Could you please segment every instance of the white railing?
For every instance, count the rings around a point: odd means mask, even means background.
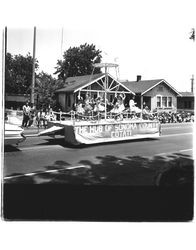
[[[86,114],[79,113],[75,111],[65,112],[59,111],[61,112],[54,112],[53,110],[53,112],[56,116],[60,116],[56,118],[60,121],[60,122],[64,120],[78,121],[98,121],[104,119],[105,119],[105,112],[98,112],[90,111]],[[116,120],[118,119],[122,120],[127,119],[140,119],[140,117],[136,116],[134,112],[132,112],[125,110],[125,111],[117,113],[107,112],[106,117],[106,119],[112,119]]]

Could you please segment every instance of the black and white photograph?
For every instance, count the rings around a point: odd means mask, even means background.
[[[81,197],[80,192],[83,188],[84,194],[96,200],[105,196],[105,192],[113,190],[111,196],[111,202],[116,203],[116,199],[122,199],[123,195],[127,196],[126,189],[133,193],[137,203],[140,199],[135,196],[138,190],[145,194],[153,187],[152,192],[172,188],[181,190],[182,196],[175,201],[183,204],[183,210],[174,214],[169,209],[163,212],[156,210],[157,214],[138,213],[139,208],[135,207],[136,217],[127,213],[126,209],[124,214],[108,213],[107,209],[99,214],[93,207],[90,213],[79,211],[78,215],[74,213],[68,219],[107,220],[173,220],[192,220],[193,205],[183,202],[183,191],[188,202],[193,193],[193,140],[194,108],[194,71],[192,55],[195,51],[195,28],[188,29],[183,32],[171,28],[167,31],[155,31],[152,26],[144,31],[137,23],[130,31],[130,35],[119,29],[114,33],[109,30],[86,30],[62,27],[53,29],[36,27],[28,28],[20,28],[4,27],[4,34],[4,98],[4,156],[3,183],[7,186],[22,184],[23,188],[29,185],[49,185],[48,193],[56,185],[66,192],[70,186],[72,191]],[[35,215],[24,214],[24,219],[66,219],[63,214],[45,215],[36,210]],[[4,215],[7,220],[10,212],[9,202],[5,196]],[[93,195],[93,189],[100,194],[99,198]],[[23,219],[17,216],[9,219]],[[167,52],[163,48],[163,44],[167,46]],[[69,202],[75,199],[70,195]],[[187,187],[192,187],[187,194]],[[186,49],[180,50],[183,45]]]
[[[61,1],[13,1],[9,0],[1,4],[1,93],[1,211],[2,241],[3,249],[62,249],[110,249],[193,249],[194,207],[195,111],[196,52],[195,31],[196,27],[195,4],[193,0],[172,1],[150,0],[95,1],[85,0]]]
[[[195,112],[196,48],[195,34],[196,24],[192,15],[193,9],[188,2],[139,1],[116,3],[92,2],[93,6],[86,8],[84,3],[77,1],[77,5],[72,4],[64,5],[65,11],[54,8],[54,12],[59,11],[59,15],[52,16],[50,11],[51,18],[57,19],[60,14],[64,14],[55,25],[40,24],[36,20],[28,25],[18,25],[13,22],[4,23],[2,30],[2,59],[1,114],[2,118],[1,153],[2,176],[1,181],[2,195],[1,202],[2,220],[7,221],[49,221],[102,222],[192,222],[194,218],[194,142]],[[25,11],[24,19],[29,16]]]

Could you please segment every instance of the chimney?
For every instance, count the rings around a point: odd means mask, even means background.
[[[191,82],[191,91],[193,94],[194,90],[194,75],[192,75]]]
[[[142,76],[141,75],[137,75],[137,81],[136,79],[137,82],[141,81]]]

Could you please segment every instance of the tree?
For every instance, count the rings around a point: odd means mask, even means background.
[[[26,56],[18,55],[14,55],[14,56],[9,53],[7,53],[5,61],[5,93],[23,94],[25,93],[29,94],[31,91],[32,75],[33,59],[29,52]],[[38,67],[38,62],[36,58],[35,69],[37,70],[39,66]]]
[[[46,73],[42,71],[42,72],[37,75],[36,79],[36,83],[35,92],[37,96],[38,108],[43,107],[45,108],[50,106],[53,107],[56,105],[55,94],[55,90],[60,87],[63,87],[58,85],[61,84],[54,78],[49,74]]]
[[[96,49],[94,44],[88,45],[90,44],[85,43],[85,44],[78,47],[69,48],[65,53],[64,51],[63,60],[58,60],[55,74],[58,74],[58,78],[63,80],[65,81],[67,77],[76,76],[87,75],[92,74],[92,71],[94,74],[101,73],[100,68],[95,68],[93,72],[93,63],[100,63],[102,57],[101,55],[101,51]]]

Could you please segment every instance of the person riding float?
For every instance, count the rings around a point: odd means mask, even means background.
[[[133,100],[135,100],[135,98],[133,95],[132,99],[129,100],[129,109],[131,113],[137,113],[135,114],[140,113],[141,113],[141,109],[137,107],[136,106],[137,103]]]
[[[75,106],[76,112],[76,117],[81,116],[83,116],[85,112],[84,108],[84,104],[83,99],[80,95],[80,93],[77,97],[77,102]]]
[[[113,102],[114,104],[115,102],[114,108],[109,112],[116,114],[118,114],[118,117],[120,117],[120,119],[123,119],[123,114],[121,113],[125,110],[124,101],[126,97],[125,93],[123,92],[124,93],[120,93],[118,96],[115,92],[115,96]],[[117,118],[116,116],[115,118]]]
[[[85,112],[85,116],[89,116],[91,113],[92,109],[90,96],[87,92],[86,97],[84,101],[84,112],[85,110],[84,114]]]
[[[123,92],[122,94],[121,92],[117,98],[118,108],[120,113],[124,111],[125,110],[124,101],[126,97],[125,93]]]
[[[101,97],[97,97],[96,100],[94,110],[94,112],[103,112],[105,109],[104,105],[103,105]]]
[[[115,95],[113,103],[115,103],[114,106],[114,108],[110,111],[113,113],[120,113],[124,111],[125,110],[124,101],[125,97],[126,97],[124,93],[117,95]]]

